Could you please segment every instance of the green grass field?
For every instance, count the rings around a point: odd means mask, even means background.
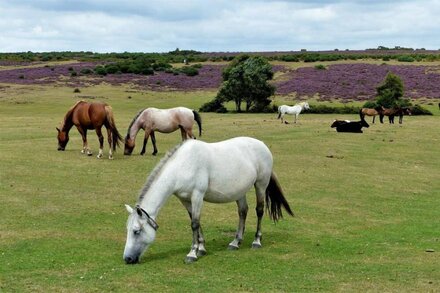
[[[65,152],[57,152],[56,130],[66,111],[81,96],[95,97],[112,105],[119,130],[124,136],[131,120],[139,109],[152,106],[159,107],[185,106],[196,109],[214,96],[213,92],[182,93],[178,92],[157,93],[134,91],[129,88],[104,86],[85,88],[75,95],[72,88],[12,86],[0,91],[0,292],[125,292],[133,290],[168,292],[233,292],[305,292],[316,291],[381,292],[438,292],[440,285],[440,133],[439,110],[432,107],[435,116],[404,117],[404,125],[373,124],[361,134],[337,133],[329,127],[334,118],[358,120],[355,115],[322,115],[302,114],[297,125],[282,125],[275,114],[202,114],[204,133],[201,139],[212,142],[238,136],[250,136],[263,140],[272,151],[275,163],[274,167],[296,217],[288,217],[274,225],[266,215],[263,224],[263,249],[250,250],[256,223],[253,189],[249,194],[250,209],[244,243],[239,251],[227,251],[227,246],[234,236],[238,219],[235,203],[223,205],[204,204],[201,222],[206,236],[208,255],[191,265],[183,264],[192,239],[187,210],[173,197],[161,211],[158,220],[160,226],[155,243],[146,253],[139,265],[125,265],[122,258],[126,235],[125,225],[127,217],[124,204],[134,204],[149,173],[165,152],[180,141],[180,133],[156,134],[159,153],[157,157],[151,156],[152,148],[149,143],[146,156],[139,155],[143,133],[139,134],[133,157],[125,157],[121,148],[117,151],[113,161],[106,159],[109,146],[105,145],[105,159],[80,155],[81,139],[77,131],[72,129],[70,141]],[[97,136],[89,131],[89,142],[96,156],[98,147]]]

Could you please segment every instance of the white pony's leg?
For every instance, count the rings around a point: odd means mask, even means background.
[[[204,192],[201,192],[197,190],[194,190],[191,196],[191,226],[193,234],[193,241],[190,252],[187,255],[185,261],[187,263],[191,263],[197,261],[198,257],[198,252],[200,248],[199,236],[200,226],[200,218]],[[204,250],[204,245],[203,248]]]
[[[257,182],[255,185],[257,203],[256,204],[257,224],[257,228],[254,240],[252,244],[252,248],[261,248],[262,246],[261,241],[262,237],[262,233],[261,228],[262,218],[264,214],[264,206],[265,192],[265,188],[262,188],[262,186],[261,182]]]
[[[239,223],[236,235],[234,240],[230,243],[229,244],[228,249],[233,250],[234,250],[238,249],[243,239],[244,232],[245,228],[245,223],[247,215],[248,209],[248,205],[245,196],[240,199],[240,200],[236,201],[238,207]]]
[[[200,257],[206,255],[207,252],[205,246],[205,241],[202,230],[201,226],[199,226],[198,237],[199,245],[197,253],[197,257]],[[192,220],[192,207],[191,202],[186,201],[181,199],[181,203],[183,204],[187,211],[191,220]]]
[[[294,123],[297,123],[297,119],[299,114],[295,114],[295,119]]]

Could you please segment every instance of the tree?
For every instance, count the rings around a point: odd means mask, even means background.
[[[392,73],[388,73],[383,83],[376,88],[377,92],[377,104],[386,108],[391,108],[400,105],[404,102],[401,98],[403,97],[404,91],[404,86],[402,81],[399,76]]]
[[[273,78],[272,67],[264,57],[258,56],[240,55],[233,60],[230,65],[225,68],[222,74],[223,82],[221,87],[215,99],[215,103],[211,102],[207,103],[211,106],[215,105],[223,107],[222,103],[229,101],[234,101],[236,106],[236,111],[241,113],[241,103],[246,102],[246,112],[260,112],[266,110],[271,101],[268,98],[274,94],[275,88],[267,82]],[[207,110],[206,105],[203,105],[201,109]],[[217,111],[217,109],[211,109],[211,111]]]

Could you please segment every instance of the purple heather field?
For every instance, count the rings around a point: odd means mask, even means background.
[[[405,87],[405,96],[409,98],[440,98],[440,66],[434,65],[397,65],[351,64],[336,64],[328,66],[324,69],[318,69],[314,67],[304,67],[295,70],[279,65],[273,67],[274,72],[283,72],[281,79],[273,82],[276,87],[276,95],[290,95],[295,94],[301,97],[319,94],[319,100],[341,99],[346,100],[365,100],[373,98],[376,92],[376,88],[384,78],[389,71],[401,77]],[[97,63],[85,62],[61,65],[21,68],[14,68],[18,65],[26,66],[31,64],[22,64],[0,62],[3,68],[0,72],[0,83],[31,85],[31,84],[44,85],[56,84],[74,87],[81,87],[105,83],[114,85],[129,84],[136,88],[143,90],[167,91],[176,90],[180,91],[207,90],[216,90],[222,83],[221,72],[225,65],[203,65],[198,75],[190,77],[183,74],[175,75],[171,73],[159,72],[149,76],[130,74],[115,74],[104,76],[92,74],[85,76],[79,73],[84,68],[94,69]],[[71,76],[72,70],[77,72],[78,76]]]

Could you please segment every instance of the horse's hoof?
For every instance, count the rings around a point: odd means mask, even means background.
[[[262,248],[262,245],[258,243],[252,243],[252,249],[258,249]]]
[[[197,257],[201,257],[206,255],[208,253],[204,250],[198,250],[197,253]]]
[[[109,156],[109,160],[113,160],[113,157],[111,156]]]
[[[188,264],[189,264],[193,263],[197,261],[197,258],[195,257],[188,257],[188,255],[185,259],[185,263]]]
[[[98,159],[102,158],[102,154],[98,155],[97,156]]]
[[[152,155],[155,156],[157,155],[157,152],[153,152]]]
[[[92,153],[87,153],[87,156],[92,156]]]
[[[146,152],[141,152],[140,154],[142,157],[145,153]]]
[[[239,248],[240,247],[236,246],[229,244],[228,246],[228,250],[238,250]]]

